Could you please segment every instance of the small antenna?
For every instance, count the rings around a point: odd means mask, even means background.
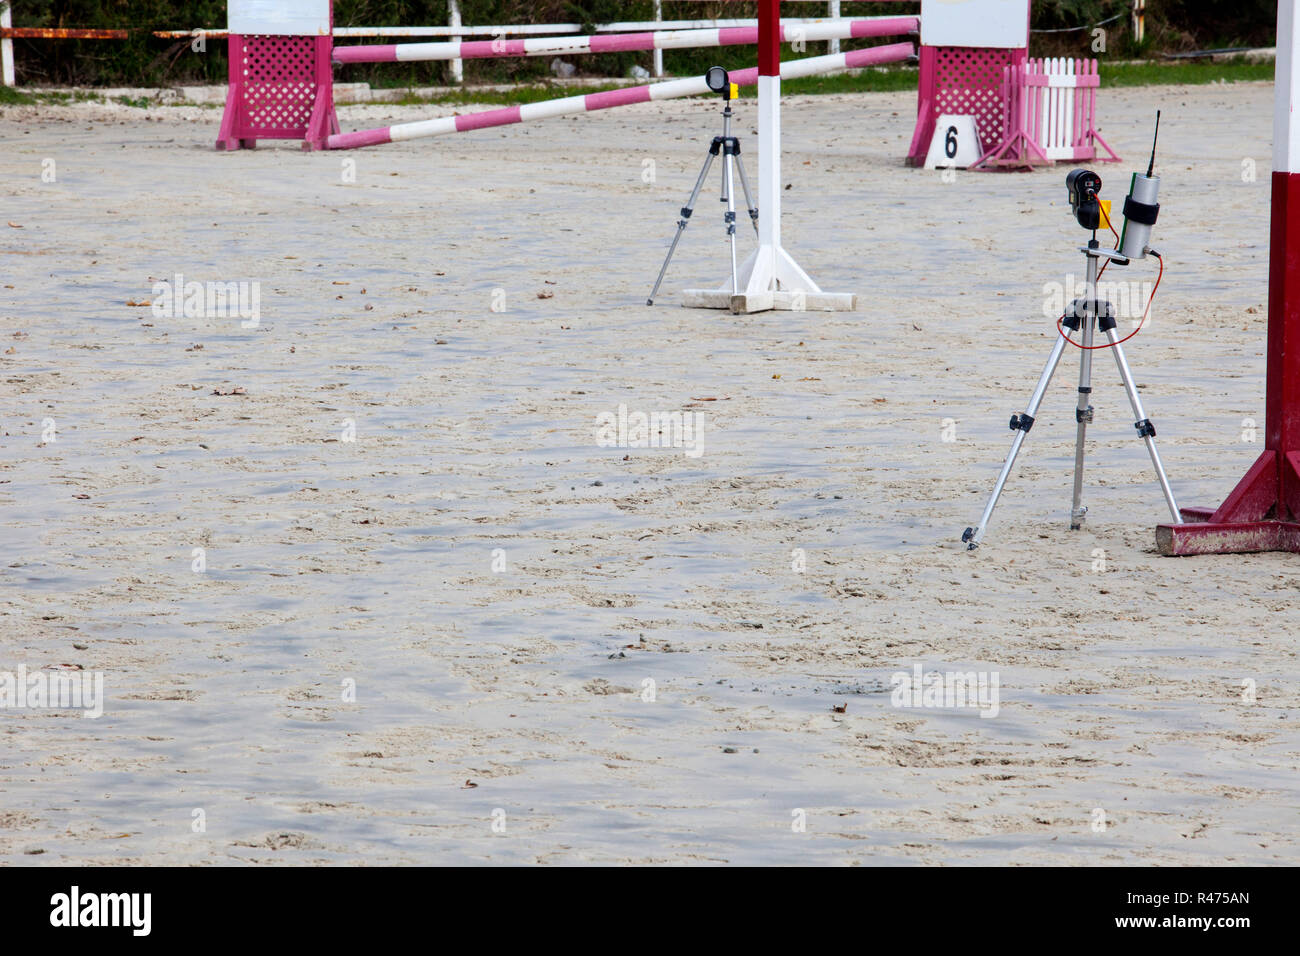
[[[1154,162],[1156,147],[1156,143],[1158,136],[1159,124],[1161,111],[1158,108],[1156,116],[1155,132],[1153,135],[1153,142],[1151,156],[1146,176],[1149,178],[1153,175]]]

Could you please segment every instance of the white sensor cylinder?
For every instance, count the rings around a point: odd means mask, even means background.
[[[1130,259],[1144,258],[1148,252],[1155,216],[1154,208],[1149,217],[1152,221],[1148,223],[1140,222],[1126,214],[1125,223],[1119,247],[1120,254]],[[1158,207],[1157,198],[1160,177],[1133,173],[1129,196],[1131,202],[1151,207]]]

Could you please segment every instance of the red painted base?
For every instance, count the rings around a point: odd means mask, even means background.
[[[1169,556],[1270,551],[1300,552],[1300,453],[1292,452],[1280,457],[1271,449],[1263,453],[1218,510],[1181,508],[1184,523],[1158,526],[1156,530],[1157,547],[1161,554]]]
[[[1175,555],[1270,551],[1300,552],[1300,174],[1275,170],[1272,179],[1265,450],[1219,509],[1182,509],[1183,523],[1158,526],[1156,536],[1160,554]]]

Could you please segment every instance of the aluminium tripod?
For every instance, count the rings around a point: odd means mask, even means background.
[[[1082,505],[1085,429],[1094,418],[1090,402],[1094,326],[1107,337],[1135,417],[1135,427],[1147,448],[1166,502],[1175,522],[1181,522],[1182,518],[1154,441],[1156,429],[1145,413],[1117,333],[1111,303],[1097,298],[1098,259],[1106,258],[1125,265],[1130,261],[1127,257],[1100,248],[1095,236],[1080,250],[1088,257],[1085,296],[1071,302],[1061,324],[1072,331],[1083,330],[1077,405],[1075,415],[1077,423],[1073,496],[1070,528],[1075,531],[1081,528],[1087,508]],[[1010,429],[1016,432],[1012,445],[978,525],[964,530],[962,539],[972,551],[979,545],[987,530],[992,514],[1067,344],[1066,336],[1060,334],[1024,413],[1011,416]]]
[[[723,134],[713,138],[699,176],[677,223],[677,229],[663,264],[647,301],[647,305],[652,305],[680,239],[689,222],[696,202],[715,158],[721,153],[724,159],[721,201],[727,204],[724,220],[730,244],[732,294],[738,293],[736,238],[736,221],[733,170],[738,171],[751,221],[757,236],[758,230],[758,210],[753,201],[749,183],[741,157],[739,139],[731,134],[731,97],[728,93],[723,114]]]

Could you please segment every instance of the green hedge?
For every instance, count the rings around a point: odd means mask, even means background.
[[[224,41],[209,42],[205,53],[193,52],[188,41],[152,38],[151,30],[225,27],[225,0],[106,0],[12,0],[15,26],[112,28],[132,30],[128,40],[14,40],[20,85],[155,86],[225,82],[227,68]],[[1209,47],[1272,44],[1276,7],[1273,0],[1148,0],[1148,50],[1184,50]],[[589,25],[616,20],[649,20],[654,14],[651,0],[461,0],[463,22],[470,24],[573,22]],[[335,21],[338,26],[438,25],[447,23],[446,0],[335,0]],[[1036,29],[1086,26],[1127,10],[1128,0],[1033,0],[1033,24]],[[439,63],[354,65],[337,70],[339,81],[365,81],[377,86],[437,85],[446,81],[446,65]],[[549,58],[519,58],[466,62],[467,83],[533,80],[549,76]],[[676,76],[698,73],[715,63],[734,68],[752,64],[752,48],[665,51],[665,68]],[[671,20],[754,17],[754,2],[669,2],[663,15]],[[651,52],[572,57],[583,76],[625,76],[634,64],[650,68]],[[1087,29],[1067,33],[1035,34],[1030,45],[1035,55],[1091,55],[1092,34]],[[849,16],[917,12],[920,3],[846,2],[842,11]],[[1126,16],[1107,26],[1107,53],[1121,56],[1134,54]],[[784,13],[795,16],[824,15],[819,4],[789,4]],[[890,40],[846,42],[845,49]],[[808,53],[822,52],[819,43]]]

